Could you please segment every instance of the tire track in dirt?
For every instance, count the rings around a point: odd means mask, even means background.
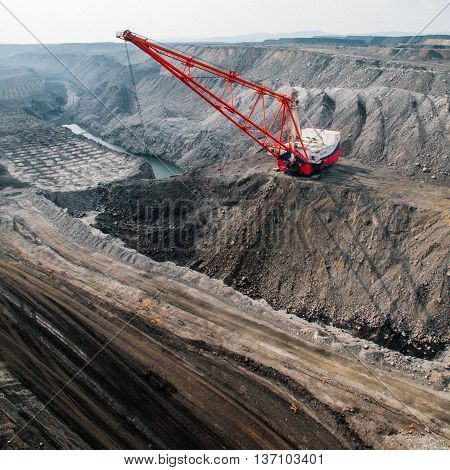
[[[448,437],[448,400],[441,393],[422,388],[394,375],[370,368],[305,340],[276,326],[264,315],[258,316],[223,298],[219,291],[206,291],[187,284],[181,279],[145,271],[84,248],[48,224],[41,214],[19,203],[14,212],[22,221],[19,237],[2,237],[1,274],[2,344],[9,351],[8,360],[41,397],[49,397],[83,365],[85,361],[130,320],[131,324],[90,364],[70,384],[52,405],[52,411],[77,427],[79,433],[94,447],[178,447],[279,448],[376,447],[405,445],[402,436],[412,422],[418,431],[417,439],[434,440],[444,447]],[[433,432],[422,437],[419,431],[427,427]],[[3,227],[15,227],[3,216]],[[296,413],[290,411],[291,403],[296,404]]]

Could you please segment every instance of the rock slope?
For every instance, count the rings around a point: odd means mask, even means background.
[[[339,326],[394,349],[424,357],[432,357],[448,343],[448,293],[449,274],[446,262],[450,237],[448,227],[448,200],[438,191],[425,186],[415,189],[416,197],[412,199],[410,182],[404,178],[391,179],[388,170],[378,173],[348,164],[334,167],[319,181],[293,179],[281,174],[275,176],[265,165],[255,170],[251,159],[246,159],[247,167],[238,167],[233,177],[229,166],[191,173],[185,177],[151,183],[146,181],[114,186],[106,198],[104,212],[97,217],[97,227],[122,239],[129,245],[157,260],[171,260],[224,280],[228,284],[256,298],[263,298],[276,307],[302,317]]]

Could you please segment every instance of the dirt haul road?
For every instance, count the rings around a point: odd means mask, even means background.
[[[0,243],[1,352],[10,370],[29,386],[52,411],[95,448],[402,448],[414,447],[447,448],[449,436],[449,400],[440,387],[446,370],[435,364],[434,390],[411,377],[405,368],[401,375],[372,364],[362,342],[332,328],[324,328],[273,310],[264,303],[253,301],[216,280],[169,263],[156,263],[74,219],[48,201],[27,189],[2,191]],[[425,371],[427,361],[409,359],[416,372]]]

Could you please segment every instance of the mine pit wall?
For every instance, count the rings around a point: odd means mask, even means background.
[[[124,185],[119,184],[110,195],[111,184],[81,191],[52,191],[44,194],[75,217],[107,205],[105,214],[98,218],[100,228],[123,239],[131,246],[159,260],[172,260],[219,278],[255,297],[261,297],[292,313],[342,326],[356,333],[405,352],[431,358],[445,343],[443,312],[446,300],[444,226],[440,215],[382,201],[353,193],[325,193],[316,201],[299,193],[306,205],[293,208],[307,219],[298,219],[303,234],[282,244],[279,235],[292,232],[292,215],[274,204],[285,195],[261,196],[258,186],[267,184],[258,176],[248,193],[237,192],[235,201],[230,200],[230,188],[217,181],[205,196],[205,182],[186,181],[185,185],[196,187],[197,196],[182,193],[183,205],[178,212],[186,214],[187,220],[179,217],[174,226],[162,217],[138,208],[135,193],[130,189],[129,209],[123,210]],[[218,46],[214,47],[190,47],[186,50],[225,65],[236,64],[238,69],[256,80],[270,77],[275,88],[301,78],[301,96],[309,112],[322,125],[343,127],[343,152],[375,165],[406,165],[397,169],[424,179],[436,176],[435,182],[445,182],[445,173],[437,174],[446,161],[441,151],[448,124],[446,99],[443,95],[449,72],[385,61],[343,56],[285,48]],[[197,97],[187,94],[183,86],[164,74],[152,63],[138,65],[150,144],[153,152],[171,158],[184,154],[185,164],[206,165],[221,159],[240,157],[243,152],[253,152],[245,138],[217,117]],[[126,93],[128,72],[112,57],[86,57],[79,61],[72,57],[75,72],[83,75],[91,86],[98,82],[98,76],[108,77],[101,97],[111,106],[120,109],[135,131],[139,131],[133,107],[127,106]],[[111,133],[114,141],[126,146],[139,144],[124,130],[120,130],[96,104],[81,93],[69,111],[103,135]],[[162,198],[147,182],[135,187],[145,206]],[[382,229],[376,213],[364,225],[360,222],[366,204],[382,212],[381,220],[393,219],[393,225]],[[175,183],[163,182],[153,187],[163,189],[164,196],[171,194],[170,210],[176,207],[180,195]],[[331,223],[323,223],[306,206],[311,202],[331,213]],[[37,54],[32,64],[43,77],[53,74],[51,66]],[[30,95],[36,85],[20,88],[19,84],[14,96]],[[20,70],[26,83],[39,81],[35,74]],[[274,232],[262,243],[259,239],[266,229]],[[421,166],[430,164],[432,171],[423,174]],[[253,217],[244,224],[243,210]],[[160,247],[161,238],[173,245]],[[191,206],[193,202],[203,210],[195,212]],[[261,213],[262,227],[258,229],[256,222]],[[259,197],[267,197],[270,204],[261,203]],[[273,227],[273,214],[281,223]],[[138,177],[150,177],[142,169]],[[223,215],[226,227],[218,227]],[[415,156],[420,157],[419,168],[414,161]],[[428,227],[421,234],[420,223]],[[404,227],[393,228],[404,220]],[[324,289],[323,278],[329,279]],[[11,92],[9,85],[2,92]],[[229,259],[223,260],[228,249]],[[270,206],[275,214],[267,213]],[[411,258],[416,249],[417,259]]]
[[[281,90],[288,85],[298,87],[302,104],[314,125],[342,130],[343,155],[374,166],[391,166],[400,172],[432,183],[448,184],[448,147],[444,138],[450,131],[448,89],[450,75],[444,63],[402,61],[357,56],[340,49],[334,51],[306,50],[296,46],[285,47],[252,45],[191,46],[183,45],[185,51],[229,69],[234,69],[248,78]],[[161,71],[158,65],[135,50],[137,88],[142,107],[149,153],[179,163],[185,169],[203,167],[219,160],[233,160],[256,152],[257,148],[242,134],[175,78]],[[143,142],[136,138],[142,131],[134,100],[123,48],[112,49],[105,55],[91,55],[87,44],[85,54],[73,45],[73,53],[64,55],[64,59],[75,75],[79,76],[118,117],[113,116],[63,70],[59,64],[46,54],[20,54],[0,61],[15,68],[31,67],[44,83],[64,85],[67,91],[66,101],[62,113],[67,122],[76,122],[93,133],[136,154],[144,152]],[[248,95],[236,93],[236,102],[246,106]],[[53,105],[59,108],[60,91],[52,92],[59,104]],[[15,94],[23,93],[23,87],[17,82]],[[23,72],[26,83],[31,79]]]
[[[437,183],[446,184],[448,177],[446,165],[447,150],[444,137],[450,130],[448,120],[448,84],[450,80],[448,69],[433,65],[403,63],[382,59],[374,59],[314,51],[308,51],[293,47],[227,46],[184,46],[186,52],[220,65],[227,69],[232,68],[252,80],[263,82],[278,90],[289,85],[298,87],[301,102],[314,125],[341,130],[344,155],[375,166],[391,165],[401,172]],[[209,165],[219,159],[234,160],[255,151],[250,142],[221,116],[217,116],[206,104],[173,77],[161,71],[149,60],[135,66],[139,74],[138,87],[144,115],[150,153],[178,162],[187,169]],[[129,87],[129,78],[125,69],[117,64],[109,71],[110,61],[104,63],[91,57],[78,65],[81,71],[89,70],[88,78],[94,86],[98,81],[98,73],[107,79],[99,97],[112,109],[121,109],[121,120],[138,131],[138,120],[135,107],[130,104],[126,91]],[[98,103],[81,94],[80,99],[70,110],[85,127],[106,139],[138,153],[143,151],[142,144],[115,120],[105,114]],[[237,93],[236,102],[245,105],[249,99],[245,93]],[[258,108],[254,115],[258,117]]]
[[[52,398],[48,408],[61,420],[68,425],[76,438],[60,443],[60,448],[89,447],[96,449],[130,448],[134,449],[159,448],[191,449],[206,448],[364,448],[369,447],[348,424],[342,414],[321,403],[303,387],[277,371],[254,362],[243,356],[221,349],[219,358],[209,344],[180,337],[147,321],[124,307],[83,288],[58,269],[48,271],[40,261],[21,259],[21,250],[5,253],[0,268],[0,298],[2,313],[0,317],[0,351],[8,366],[45,403]],[[229,302],[256,314],[268,310],[267,304],[254,302],[219,282],[170,263],[157,263],[123,246],[121,242],[92,229],[69,215],[41,196],[30,193],[27,198],[41,221],[42,215],[50,226],[57,228],[59,236],[81,244],[82,248],[108,257],[142,269],[140,276],[150,273],[175,278],[204,292],[214,291]],[[217,403],[204,398],[212,389],[210,384],[203,390],[196,384],[188,389],[189,400],[172,382],[177,377],[183,384],[190,373],[189,381],[209,376],[218,390],[230,389],[230,380],[251,396],[257,396],[267,409],[249,411],[245,405],[238,409],[228,399]],[[293,426],[285,424],[295,416],[283,400],[267,386],[267,380],[299,396],[314,409],[314,417],[301,411]],[[14,221],[5,218],[2,223],[8,224],[34,247],[48,249],[27,223],[16,217]],[[67,263],[74,260],[64,250],[55,254]],[[197,410],[192,395],[197,396],[207,413]],[[125,321],[133,322],[132,328],[118,331]],[[100,348],[113,336],[115,340],[99,353]],[[83,265],[82,258],[73,266],[76,270]],[[228,413],[226,422],[216,417]],[[94,361],[86,363],[86,358],[96,356]],[[163,368],[162,374],[154,371]]]
[[[105,200],[108,191],[108,187],[104,185],[81,191],[70,191],[68,192],[60,191],[42,192],[43,195],[58,206],[67,210],[69,215],[76,217],[81,217],[87,213],[92,211],[96,211],[100,210]]]
[[[345,189],[316,188],[292,182],[275,182],[270,176],[252,175],[236,184],[214,179],[180,179],[156,182],[138,181],[79,191],[46,193],[46,197],[77,217],[106,205],[105,212],[98,217],[97,226],[105,232],[121,238],[126,244],[155,259],[173,261],[219,279],[253,297],[267,299],[274,307],[286,309],[286,315],[295,315],[345,328],[353,333],[399,351],[425,358],[435,357],[448,341],[448,278],[443,260],[447,258],[448,226],[441,213],[422,210]],[[313,73],[302,90],[311,113],[324,125],[345,127],[347,135],[343,142],[346,153],[376,164],[412,162],[419,155],[423,163],[441,171],[441,137],[446,130],[442,115],[447,106],[441,95],[442,76],[423,70],[383,69],[384,63],[368,63],[376,71],[367,83],[377,87],[355,93],[351,75],[338,84],[349,88],[321,89],[329,78],[344,79],[333,71],[342,66],[325,59],[322,75]],[[123,381],[122,359],[135,366],[134,357],[122,357],[123,351],[109,351],[98,369],[90,369],[62,400],[55,403],[55,411],[69,421],[92,447],[135,447],[150,442],[156,447],[174,444],[193,448],[211,438],[211,448],[224,442],[207,428],[203,436],[191,428],[195,420],[174,398],[170,384],[141,370],[124,378],[133,390],[143,390],[146,396],[136,396],[136,414],[146,417],[147,409],[139,401],[152,395],[160,405],[179,412],[167,426],[167,415],[155,418],[162,431],[157,439],[124,411],[120,404],[128,399],[116,386]],[[63,376],[78,366],[78,345],[62,345],[35,322],[37,315],[57,322],[57,327],[66,328],[59,316],[79,327],[79,337],[85,337],[84,350],[89,354],[97,345],[100,336],[93,339],[91,326],[75,317],[70,307],[42,295],[38,287],[6,284],[6,275],[2,284],[2,308],[7,314],[0,328],[5,332],[9,364],[16,364],[15,372],[45,400],[62,384],[53,376],[55,369]],[[153,102],[147,104],[152,149],[165,157],[184,154],[186,165],[207,165],[219,158],[238,158],[248,147],[243,138],[229,139],[232,130],[209,115],[202,123],[203,109],[178,98],[186,91],[156,73],[141,85]],[[136,145],[84,96],[71,110],[93,131],[122,145]],[[112,61],[100,61],[95,69],[86,61],[83,69],[91,74],[87,79],[95,82],[112,64],[118,75],[101,91],[112,106],[119,99],[132,124],[137,126],[121,68]],[[280,86],[290,81],[291,52],[274,51],[271,64],[258,55],[262,49],[247,48],[252,60],[263,60],[263,71],[287,70],[287,74],[278,74]],[[92,241],[88,228],[74,224],[82,243],[93,241],[93,249],[121,253],[123,248],[107,236]],[[99,391],[93,378],[112,368],[105,389]],[[427,144],[407,146],[418,154],[402,154],[406,135]],[[74,222],[59,212],[54,217],[64,229]],[[219,59],[235,61],[237,48],[224,54],[219,47]],[[355,446],[349,439],[335,443],[330,435],[329,445]],[[356,63],[356,71],[365,77],[367,63]],[[153,263],[134,253],[125,255],[144,263]],[[153,115],[164,120],[161,128],[151,120]],[[21,341],[11,341],[12,331],[19,334]],[[385,85],[397,79],[393,92]],[[183,108],[190,112],[176,120]],[[443,174],[438,173],[438,182],[446,181]],[[115,423],[109,422],[111,407]],[[414,174],[423,170],[407,167]],[[206,55],[216,48],[204,48]],[[156,210],[167,203],[167,210]],[[347,114],[341,112],[349,102]],[[71,407],[78,399],[80,407]],[[414,127],[412,134],[403,132]],[[47,204],[37,199],[36,204]]]
[[[373,195],[329,185],[315,185],[257,174],[243,179],[238,183],[227,183],[217,178],[195,179],[178,178],[174,180],[115,186],[109,194],[104,212],[96,218],[99,229],[121,239],[129,246],[159,261],[173,261],[219,279],[254,298],[262,298],[278,309],[286,309],[288,314],[345,328],[355,334],[404,353],[431,359],[444,348],[448,340],[448,282],[447,267],[443,260],[447,259],[449,242],[448,224],[441,213],[392,202]]]
[[[89,189],[77,191],[39,191],[43,196],[51,201],[59,207],[67,209],[69,215],[76,217],[81,217],[92,211],[96,212],[102,210],[109,193],[116,183],[115,182],[101,184]],[[151,180],[155,178],[151,165],[147,162],[143,162],[140,167],[138,172],[134,175],[123,180],[122,184],[133,181],[143,179],[147,181]]]

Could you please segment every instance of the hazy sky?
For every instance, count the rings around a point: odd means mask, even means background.
[[[3,9],[1,2],[8,7],[45,43],[112,41],[116,30],[129,29],[141,34],[157,39],[243,35],[260,32],[283,33],[312,30],[343,34],[386,32],[396,31],[418,33],[439,10],[447,4],[448,0],[234,0],[74,0],[0,0],[0,43],[33,43],[34,39]],[[450,31],[450,6],[424,33],[437,33]]]

